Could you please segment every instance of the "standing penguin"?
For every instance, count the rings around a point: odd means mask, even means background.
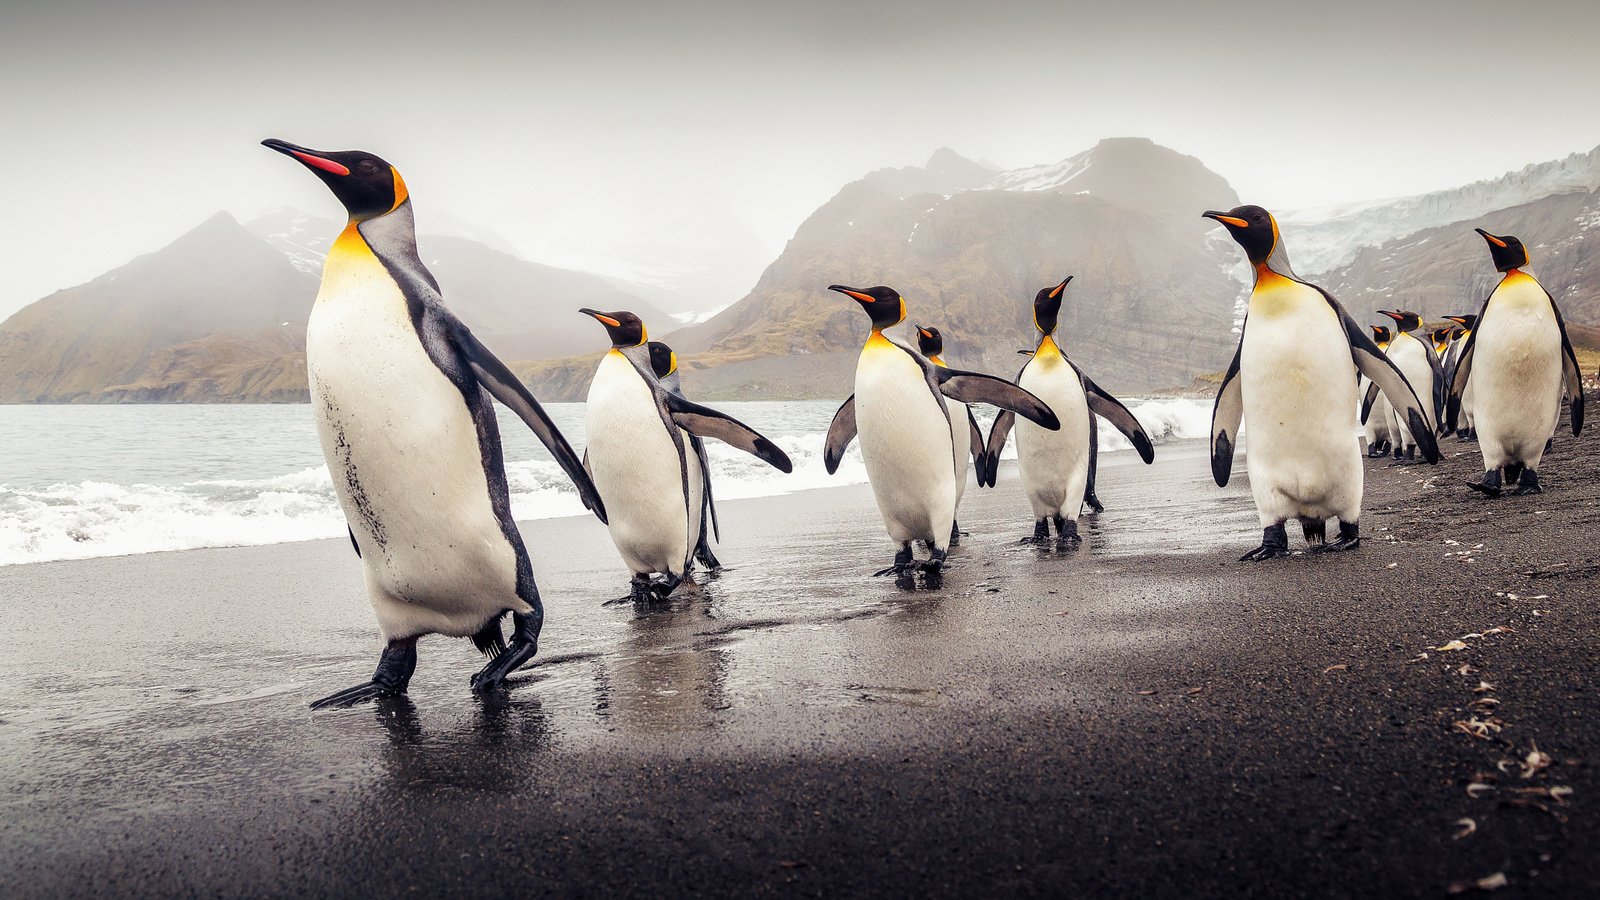
[[[1312,550],[1345,550],[1360,546],[1359,527],[1364,472],[1356,439],[1357,373],[1365,374],[1387,396],[1431,463],[1439,458],[1427,405],[1417,397],[1403,375],[1331,295],[1293,275],[1274,217],[1260,206],[1246,205],[1224,213],[1210,210],[1202,215],[1222,223],[1245,252],[1256,273],[1239,346],[1219,388],[1212,423],[1211,453],[1213,476],[1219,487],[1228,484],[1240,421],[1248,422],[1251,434],[1246,464],[1263,531],[1262,544],[1240,560],[1267,559],[1288,554],[1285,521],[1298,518]],[[1326,544],[1326,518],[1339,519],[1339,541]]]
[[[894,289],[884,286],[861,289],[832,284],[829,288],[859,301],[873,325],[857,362],[854,394],[839,407],[825,439],[824,460],[828,473],[833,473],[850,442],[860,435],[863,459],[876,500],[891,538],[901,546],[892,564],[875,575],[907,575],[919,565],[913,561],[912,541],[927,542],[931,556],[919,567],[931,575],[943,569],[955,518],[957,460],[970,452],[966,440],[957,440],[949,398],[960,403],[986,403],[1017,413],[1049,430],[1061,427],[1054,413],[1037,397],[999,378],[935,365],[916,351],[884,336],[883,332],[906,318],[905,300]]]
[[[1106,418],[1131,441],[1146,464],[1153,462],[1153,445],[1135,417],[1120,402],[1100,388],[1066,357],[1054,339],[1065,288],[1073,276],[1068,276],[1059,284],[1039,290],[1033,302],[1033,319],[1041,340],[1016,379],[1017,385],[1043,399],[1061,419],[1062,428],[1048,432],[1003,412],[994,421],[986,449],[992,466],[998,460],[1012,427],[1016,427],[1020,476],[1036,521],[1031,542],[1047,542],[1052,522],[1059,542],[1079,542],[1077,523],[1086,493],[1091,446],[1095,440],[1093,412]]]
[[[1362,417],[1368,457],[1376,458],[1386,456],[1394,444],[1396,427],[1392,409],[1387,399],[1380,394],[1371,408],[1366,409]],[[1369,326],[1373,332],[1374,342],[1379,349],[1386,352],[1391,340],[1390,329],[1386,326]],[[1358,391],[1361,396],[1365,396],[1372,382],[1364,375],[1360,375]]]
[[[1440,359],[1442,367],[1443,360],[1447,357],[1451,345],[1451,341],[1458,327],[1452,325],[1434,329],[1428,333],[1436,356]]]
[[[1453,384],[1455,374],[1459,365],[1461,354],[1475,327],[1477,314],[1444,317],[1460,326],[1452,340],[1450,351],[1444,362],[1446,390]],[[1451,429],[1456,433],[1460,441],[1476,440],[1476,435],[1473,429],[1474,417],[1472,406],[1472,388],[1470,383],[1462,394],[1460,420],[1464,422],[1464,426]]]
[[[712,536],[720,542],[720,535],[712,493],[709,464],[704,441],[697,435],[684,432],[684,436],[689,442],[696,458],[690,462],[691,470],[698,470],[701,482],[697,487],[693,482],[694,471],[691,472],[691,501],[698,497],[701,508],[699,519],[699,538],[692,556],[710,572],[715,572],[723,568],[709,546]],[[646,343],[649,349],[652,370],[664,389],[677,397],[684,398],[676,354],[668,345],[658,341],[650,341]]]
[[[1089,436],[1088,468],[1086,477],[1083,504],[1096,514],[1102,512],[1106,509],[1096,494],[1096,486],[1098,455],[1098,426],[1099,418],[1091,408],[1089,414],[1090,431]],[[994,479],[997,473],[998,461],[997,459],[987,473],[979,470],[980,486],[995,487]],[[1032,357],[1036,352],[1032,349],[1022,349],[1017,351],[1020,356]]]
[[[490,690],[534,656],[544,616],[529,557],[511,514],[499,432],[490,397],[508,406],[530,427],[567,473],[587,507],[604,521],[604,506],[575,454],[528,390],[444,305],[437,283],[419,259],[410,196],[397,170],[372,154],[359,151],[323,152],[269,138],[262,144],[301,162],[324,182],[347,209],[349,222],[330,249],[307,328],[306,355],[311,402],[326,460],[386,646],[372,680],[316,701],[312,707],[343,706],[405,691],[416,664],[417,638],[432,633],[468,638],[491,659],[470,681],[474,691]],[[499,624],[508,611],[514,620],[511,641],[506,644]]]
[[[668,596],[687,576],[691,557],[700,539],[704,477],[699,455],[684,440],[684,435],[717,438],[787,473],[793,469],[789,458],[774,444],[740,422],[669,391],[655,375],[645,326],[633,312],[581,310],[604,326],[613,343],[596,370],[587,398],[587,463],[600,496],[607,501],[609,535],[632,573],[630,597],[637,601]],[[660,584],[651,581],[656,574],[664,576]]]
[[[1486,471],[1481,482],[1468,483],[1473,490],[1497,497],[1508,482],[1517,482],[1516,494],[1542,493],[1538,470],[1545,448],[1558,423],[1563,392],[1571,400],[1570,415],[1573,435],[1581,432],[1584,407],[1581,378],[1558,306],[1532,275],[1522,270],[1530,262],[1527,250],[1517,237],[1494,235],[1480,228],[1475,230],[1486,240],[1496,269],[1505,274],[1485,302],[1460,357],[1450,391],[1448,421],[1453,426],[1462,405],[1462,394],[1472,386],[1476,431]]]
[[[1414,312],[1379,310],[1380,314],[1386,315],[1395,321],[1395,334],[1386,351],[1387,356],[1393,360],[1419,398],[1430,404],[1430,421],[1436,425],[1443,419],[1444,393],[1442,365],[1431,344],[1414,334],[1421,324],[1420,315]],[[1409,431],[1397,418],[1392,427],[1398,437],[1395,447],[1395,458],[1407,462],[1414,461],[1417,445]],[[1377,386],[1369,385],[1363,403],[1369,406],[1376,400]]]
[[[956,499],[957,511],[965,490],[969,460],[973,464],[980,478],[985,470],[984,439],[970,407],[961,403],[959,414],[953,408],[950,420],[952,440],[958,451],[956,455]],[[933,364],[941,368],[948,368],[942,359],[943,345],[942,335],[936,327],[915,325],[919,351]],[[959,521],[952,523],[950,545],[959,545]],[[962,453],[958,450],[965,443],[969,449],[967,453]]]

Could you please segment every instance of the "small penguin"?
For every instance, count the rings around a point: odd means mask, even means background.
[[[1483,479],[1468,486],[1490,497],[1499,496],[1507,484],[1516,482],[1515,494],[1542,493],[1538,470],[1543,454],[1558,422],[1563,394],[1569,399],[1572,433],[1578,436],[1583,425],[1584,399],[1580,374],[1558,305],[1533,276],[1522,270],[1530,263],[1527,249],[1517,237],[1495,235],[1481,228],[1475,229],[1487,242],[1494,265],[1504,276],[1486,300],[1460,356],[1450,390],[1447,420],[1452,426],[1458,418],[1466,389],[1472,386],[1475,427],[1485,467]]]
[[[955,518],[957,462],[971,451],[950,422],[955,415],[945,397],[963,404],[986,403],[1017,413],[1049,430],[1061,427],[1054,413],[1038,398],[1001,378],[935,365],[913,349],[883,336],[883,332],[906,319],[906,303],[898,292],[884,285],[862,289],[833,284],[829,289],[858,301],[873,323],[856,365],[855,393],[840,406],[825,437],[824,460],[827,471],[833,473],[850,442],[858,435],[869,480],[890,537],[901,546],[892,564],[875,575],[909,575],[918,567],[931,576],[942,571]],[[912,541],[927,542],[931,558],[919,564],[913,560]]]
[[[1404,375],[1330,294],[1293,274],[1274,217],[1260,206],[1247,205],[1225,212],[1209,211],[1202,215],[1223,224],[1253,264],[1255,279],[1238,348],[1219,389],[1213,414],[1211,448],[1213,475],[1219,487],[1229,482],[1236,439],[1242,420],[1251,428],[1246,464],[1263,531],[1262,545],[1241,556],[1241,561],[1285,556],[1288,551],[1285,521],[1296,517],[1312,550],[1348,550],[1360,545],[1359,527],[1364,473],[1356,435],[1358,372],[1367,376],[1388,397],[1430,463],[1439,459],[1428,403],[1418,399]],[[1326,518],[1339,519],[1339,540],[1326,544]]]
[[[577,456],[527,388],[444,305],[438,284],[419,258],[409,191],[395,167],[363,151],[325,152],[270,138],[262,144],[300,162],[328,186],[349,212],[348,224],[329,250],[307,328],[306,357],[312,408],[324,454],[386,646],[372,680],[318,700],[311,707],[344,706],[405,692],[416,665],[418,637],[432,633],[469,638],[490,660],[470,681],[474,691],[491,690],[535,655],[544,612],[527,551],[511,514],[501,443],[491,397],[508,406],[530,427],[572,480],[586,506],[604,521],[606,509]],[[509,611],[514,625],[509,645],[501,634],[501,620]]]
[[[1447,355],[1450,347],[1451,340],[1457,330],[1456,326],[1445,326],[1430,330],[1429,335],[1435,354],[1442,362]]]
[[[1098,455],[1098,428],[1099,418],[1091,408],[1089,412],[1090,431],[1088,468],[1083,499],[1083,505],[1095,513],[1104,512],[1105,506],[1096,494],[1096,486]],[[1031,358],[1036,352],[1032,349],[1018,349],[1017,354]],[[986,486],[994,488],[995,484],[991,481]],[[998,463],[997,459],[994,467],[997,471]],[[985,477],[980,472],[980,478]]]
[[[1395,321],[1395,333],[1386,353],[1406,377],[1417,396],[1431,403],[1430,421],[1436,424],[1444,418],[1444,392],[1442,364],[1429,343],[1412,333],[1421,326],[1421,316],[1415,312],[1379,310],[1380,314],[1388,316]],[[1398,419],[1392,429],[1400,436],[1395,446],[1395,459],[1404,462],[1415,461],[1416,443]],[[1377,386],[1368,385],[1364,403],[1368,407],[1376,400]]]
[[[716,438],[759,458],[786,474],[793,470],[791,460],[777,446],[738,420],[674,394],[655,375],[644,322],[628,311],[602,312],[587,308],[579,311],[602,324],[613,343],[597,368],[588,393],[586,416],[589,467],[596,487],[607,508],[609,534],[632,575],[629,597],[637,602],[666,597],[688,576],[691,558],[700,539],[704,477],[699,456],[687,445],[683,435]]]
[[[1456,323],[1459,327],[1451,343],[1451,349],[1444,362],[1446,387],[1453,384],[1461,353],[1471,335],[1477,320],[1477,314],[1446,316],[1446,319]],[[1470,383],[1462,395],[1460,420],[1464,422],[1464,426],[1454,429],[1459,441],[1477,440],[1473,429],[1474,417],[1472,406],[1472,388]]]
[[[1379,458],[1387,455],[1393,445],[1395,425],[1392,409],[1387,399],[1380,394],[1373,405],[1362,418],[1368,458]],[[1374,341],[1380,350],[1386,351],[1391,341],[1391,332],[1387,326],[1371,325]],[[1364,397],[1371,383],[1364,374],[1360,376],[1358,394]]]
[[[702,483],[698,491],[702,509],[699,521],[699,537],[693,556],[710,572],[716,572],[723,567],[710,548],[711,537],[720,542],[720,533],[712,493],[709,464],[704,442],[699,436],[683,432],[695,454],[691,469],[698,468]],[[647,345],[650,351],[651,367],[664,389],[675,396],[684,397],[676,354],[667,344],[657,341],[648,341]],[[691,484],[691,494],[698,493]]]
[[[961,415],[952,410],[950,421],[953,441],[958,448],[965,442],[969,448],[969,454],[957,454],[956,487],[957,512],[965,490],[967,478],[966,473],[969,460],[980,474],[985,471],[984,446],[983,436],[970,407],[961,403]],[[942,333],[936,327],[913,325],[918,337],[918,349],[930,362],[941,368],[948,368],[942,359],[943,345]],[[960,536],[959,521],[952,523],[950,546],[958,546]]]
[[[1014,416],[1002,411],[994,421],[986,448],[991,467],[995,466],[1010,432],[1016,426],[1020,476],[1035,519],[1034,534],[1026,540],[1036,543],[1048,542],[1050,526],[1055,525],[1057,542],[1079,543],[1077,523],[1086,494],[1091,449],[1096,443],[1094,413],[1104,417],[1129,439],[1147,465],[1153,461],[1154,447],[1138,421],[1126,407],[1092,381],[1062,352],[1054,338],[1069,274],[1060,284],[1039,289],[1033,302],[1033,320],[1041,339],[1016,379],[1018,386],[1042,398],[1061,419],[1061,429],[1048,431],[1026,422],[1016,424]]]

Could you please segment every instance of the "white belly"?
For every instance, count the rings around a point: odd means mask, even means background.
[[[874,337],[864,348],[857,365],[855,387],[857,427],[864,464],[888,532],[896,542],[929,541],[941,549],[947,547],[955,514],[956,492],[953,462],[952,428],[945,418],[943,398],[932,393],[918,365],[910,356],[881,337]],[[952,402],[952,413],[960,409]]]
[[[1429,356],[1433,351],[1409,333],[1397,336],[1389,347],[1388,356],[1405,377],[1429,418],[1433,419],[1433,374]],[[1395,441],[1405,448],[1414,447],[1417,443],[1408,423],[1401,420],[1400,411],[1391,408]]]
[[[516,593],[517,556],[492,508],[477,431],[461,393],[431,361],[412,326],[402,293],[364,245],[336,245],[325,270],[323,284],[308,324],[306,353],[312,404],[325,457],[342,508],[361,549],[369,593],[385,637],[393,639],[428,633],[470,635],[501,610],[529,610]]]
[[[1035,394],[1054,411],[1061,423],[1060,430],[1050,431],[1018,416],[1015,428],[1021,480],[1035,517],[1041,518],[1059,515],[1075,522],[1081,510],[1088,472],[1089,420],[1086,399],[1078,375],[1051,345],[1047,345],[1026,365],[1018,385]]]
[[[1364,428],[1364,435],[1368,443],[1369,447],[1383,440],[1391,440],[1392,422],[1392,410],[1385,396],[1379,391],[1371,408]],[[1372,383],[1363,376],[1358,384],[1358,398],[1363,398]]]
[[[685,504],[682,466],[678,451],[656,405],[653,393],[633,365],[617,351],[605,355],[591,384],[587,406],[587,447],[593,480],[607,509],[609,534],[623,560],[634,574],[667,573],[681,576],[699,529],[690,534],[691,513]],[[698,492],[697,463],[691,470],[690,489]],[[691,461],[694,455],[685,438],[684,452]],[[698,503],[693,514],[698,520]]]
[[[1477,338],[1469,383],[1474,389],[1474,421],[1486,468],[1495,468],[1510,462],[1519,462],[1537,468],[1546,441],[1553,434],[1559,419],[1562,390],[1562,348],[1559,328],[1548,298],[1532,277],[1524,274],[1506,279],[1494,292],[1477,327]]]
[[[1347,338],[1333,309],[1315,289],[1279,278],[1274,283],[1253,293],[1241,352],[1240,375],[1246,437],[1246,465],[1261,520],[1265,526],[1296,517],[1325,518],[1335,516],[1346,522],[1358,521],[1363,474],[1357,437],[1357,377]]]

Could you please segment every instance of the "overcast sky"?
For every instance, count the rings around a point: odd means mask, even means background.
[[[1009,167],[1057,161],[1109,136],[1142,135],[1201,159],[1251,201],[1279,210],[1445,188],[1600,145],[1595,87],[1600,84],[1600,4],[1567,2],[1319,3],[1314,10],[1254,3],[1055,3],[695,2],[442,4],[397,2],[85,3],[56,0],[0,10],[0,120],[3,124],[0,315],[157,248],[221,208],[243,219],[282,204],[333,217],[339,207],[316,179],[256,143],[269,135],[324,149],[366,148],[403,171],[422,219],[431,208],[494,230],[536,261],[599,268],[720,267],[734,296],[706,297],[705,306],[736,300],[806,216],[845,183],[876,167],[920,164],[940,145]]]

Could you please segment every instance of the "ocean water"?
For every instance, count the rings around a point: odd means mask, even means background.
[[[266,544],[344,536],[345,527],[307,405],[121,405],[113,406],[0,406],[0,565],[208,547]],[[724,402],[713,404],[771,438],[796,464],[788,476],[718,442],[707,442],[718,500],[757,497],[866,481],[865,471],[854,444],[835,475],[826,474],[821,455],[825,433],[837,406],[835,402]],[[500,417],[514,515],[522,520],[586,514],[564,474],[520,421],[501,410]],[[1210,401],[1165,398],[1126,401],[1155,442],[1205,439],[1209,429]],[[584,446],[583,404],[546,404],[553,419],[576,448]],[[1101,453],[1130,451],[1126,438],[1101,422]],[[993,416],[979,416],[986,430]],[[1004,457],[1015,458],[1012,441]]]

